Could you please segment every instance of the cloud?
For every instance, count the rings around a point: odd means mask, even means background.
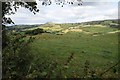
[[[83,6],[76,6],[70,5],[66,5],[63,7],[62,7],[58,5],[53,4],[49,6],[44,6],[40,5],[41,3],[42,2],[38,2],[38,7],[40,10],[40,12],[35,15],[28,10],[27,10],[23,8],[19,9],[17,13],[14,15],[9,16],[13,19],[16,24],[39,24],[48,22],[65,23],[69,23],[67,22],[72,23],[79,22],[90,21],[97,20],[112,19],[116,19],[118,14],[117,3],[115,2],[85,2]]]

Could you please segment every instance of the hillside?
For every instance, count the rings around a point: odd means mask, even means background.
[[[39,25],[26,25],[27,27],[20,25],[14,26],[14,28],[8,27],[13,31],[9,35],[12,39],[11,38],[10,44],[5,50],[4,52],[6,52],[6,56],[8,56],[8,51],[10,52],[8,62],[10,61],[9,59],[13,60],[11,64],[10,65],[12,64],[11,69],[14,69],[17,65],[17,69],[20,65],[21,67],[21,62],[26,65],[28,63],[30,63],[26,66],[22,66],[21,70],[18,69],[18,73],[22,70],[26,70],[27,74],[29,71],[29,75],[26,76],[29,78],[33,77],[37,78],[41,77],[44,78],[49,77],[54,78],[58,77],[63,78],[102,78],[114,78],[118,77],[118,68],[119,70],[118,63],[118,55],[119,51],[118,46],[119,44],[118,33],[120,33],[120,30],[118,30],[118,25],[116,20],[105,20],[103,21],[96,21],[80,23],[63,23],[65,24],[52,23],[50,22],[45,24]],[[13,76],[16,72],[12,72]],[[24,69],[22,68],[27,67]],[[11,57],[14,56],[16,57]],[[15,63],[14,61],[15,58]],[[112,68],[110,67],[113,66]]]
[[[108,20],[94,21],[87,22],[77,23],[67,23],[59,24],[51,22],[45,23],[46,24],[32,25],[20,25],[8,26],[9,29],[16,29],[21,28],[25,29],[28,28],[41,27],[41,26],[44,27],[53,27],[57,25],[61,26],[61,27],[65,26],[63,27],[72,27],[80,25],[100,25],[98,24],[103,25],[112,25],[110,26],[115,25],[114,27],[118,26],[118,20],[114,19],[116,20]]]

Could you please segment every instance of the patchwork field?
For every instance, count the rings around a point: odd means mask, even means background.
[[[79,77],[84,75],[84,65],[87,59],[87,61],[89,61],[90,66],[90,70],[97,70],[98,72],[99,73],[107,69],[111,66],[117,63],[118,57],[118,35],[119,31],[115,28],[106,27],[100,26],[90,26],[92,27],[86,26],[88,27],[79,27],[75,32],[75,29],[72,30],[71,28],[67,29],[59,29],[60,31],[59,33],[61,32],[65,34],[60,35],[56,34],[44,33],[39,35],[33,36],[36,38],[34,42],[30,45],[31,47],[31,48],[30,52],[35,54],[33,55],[37,55],[35,59],[39,59],[39,61],[43,62],[47,60],[49,62],[56,61],[58,64],[58,68],[60,68],[60,66],[65,67],[66,67],[66,71],[64,72],[63,70],[63,75],[67,76],[65,77],[69,77],[73,76],[73,74]],[[65,64],[68,58],[71,54],[75,54],[73,56],[73,58],[70,63],[66,66]],[[53,28],[49,28],[49,30],[53,31],[54,33],[55,29]],[[57,71],[54,71],[55,74],[57,74]],[[47,29],[43,28],[46,30],[48,30],[48,27]],[[66,33],[65,30],[68,30]],[[111,75],[115,75],[113,74],[111,73]],[[77,31],[80,30],[82,31]],[[58,28],[57,30],[58,32]]]
[[[118,50],[119,50],[118,46],[119,42],[118,39],[118,35],[120,32],[120,30],[118,30],[117,24],[113,19],[112,23],[111,21],[104,21],[80,23],[70,23],[62,24],[52,23],[48,23],[35,27],[27,26],[31,28],[29,28],[23,27],[19,29],[19,28],[12,30],[15,35],[17,34],[24,35],[25,37],[22,42],[30,37],[35,39],[29,44],[29,48],[24,51],[25,55],[32,55],[29,59],[29,57],[25,58],[26,59],[28,58],[28,60],[31,59],[30,62],[29,66],[26,68],[28,69],[27,74],[28,72],[27,77],[30,78],[37,78],[41,77],[45,78],[47,77],[54,78],[58,77],[63,78],[77,78],[94,77],[94,78],[98,77],[113,78],[118,76],[118,71],[116,71],[120,68],[116,65],[115,65],[118,61]],[[29,51],[29,53],[26,52]]]

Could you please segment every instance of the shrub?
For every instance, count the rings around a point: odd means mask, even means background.
[[[26,31],[26,34],[33,35],[35,35],[40,34],[46,32],[42,29],[38,28],[37,29],[31,30]]]
[[[29,68],[29,64],[30,65],[33,58],[33,54],[30,54],[29,51],[30,48],[27,46],[30,42],[32,38],[30,38],[27,40],[25,40],[25,37],[19,34],[15,36],[13,36],[11,35],[9,39],[8,46],[5,47],[2,52],[2,63],[4,67],[2,69],[2,78],[5,79],[19,79],[24,78],[27,74]]]

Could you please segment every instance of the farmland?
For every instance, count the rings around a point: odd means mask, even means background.
[[[105,21],[101,22],[101,24],[98,20],[99,23],[97,23],[91,24],[94,22],[87,23],[83,23],[79,24],[75,23],[72,24],[68,23],[64,24],[52,23],[48,23],[35,27],[24,29],[18,32],[21,33],[27,36],[25,39],[27,39],[27,37],[31,36],[35,38],[32,43],[29,44],[29,54],[33,54],[33,58],[31,62],[32,67],[30,75],[27,76],[30,77],[36,77],[34,76],[41,77],[45,77],[49,75],[52,78],[54,78],[59,75],[60,77],[65,78],[76,78],[74,77],[80,78],[86,76],[84,75],[88,75],[85,77],[90,77],[92,73],[91,72],[94,71],[95,73],[95,77],[98,77],[98,75],[106,70],[111,66],[112,66],[117,63],[118,59],[118,34],[120,31],[115,27],[110,27],[110,24],[116,24],[115,22],[107,21],[105,24]],[[40,28],[44,30],[46,32],[35,35],[33,35],[25,34],[26,31],[38,29],[39,28]],[[113,71],[118,69],[118,67],[114,67],[116,68],[110,70],[103,75],[103,77],[116,77],[118,73]],[[54,63],[58,64],[52,69],[52,73],[50,70],[51,69],[50,65],[54,65]],[[88,72],[90,72],[91,73],[85,74],[85,67],[88,66]],[[84,66],[87,61],[88,65]]]

